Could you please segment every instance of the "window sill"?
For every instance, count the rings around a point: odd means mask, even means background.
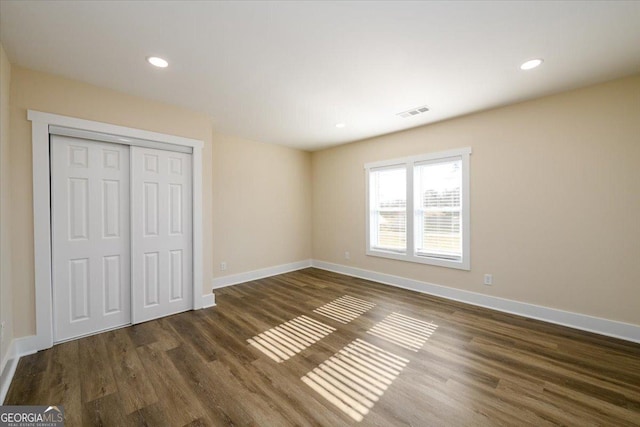
[[[410,255],[405,253],[368,249],[366,255],[371,256],[391,259],[408,262],[431,265],[455,269],[470,271],[470,263],[468,258],[461,261],[457,261],[434,258],[430,257]]]

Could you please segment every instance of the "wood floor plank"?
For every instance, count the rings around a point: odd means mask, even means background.
[[[180,345],[179,337],[167,322],[167,319],[157,319],[159,320],[134,325],[125,329],[136,347],[145,345],[149,345],[159,350],[167,350]]]
[[[227,368],[230,374],[234,376],[238,382],[242,383],[249,392],[255,395],[260,396],[267,402],[272,409],[286,419],[286,423],[281,425],[308,426],[313,425],[310,418],[306,416],[288,396],[276,387],[266,374],[262,372],[251,363],[246,363],[237,358],[224,355],[219,359]]]
[[[203,427],[211,425],[207,420],[203,419],[196,419],[182,427]]]
[[[181,337],[182,340],[187,342],[200,356],[206,362],[216,360],[216,353],[214,344],[207,335],[202,330],[201,322],[190,313],[181,313],[166,320]]]
[[[64,407],[65,425],[70,426],[78,426],[82,425],[82,399],[80,375],[79,350],[78,340],[61,344],[54,347],[51,352],[51,360],[50,368],[44,374],[40,386],[47,394],[46,401],[46,405],[55,405]]]
[[[195,392],[184,380],[182,374],[175,367],[165,352],[156,350],[149,346],[142,346],[137,348],[137,352],[158,397],[158,404],[163,408],[166,415],[168,424],[172,426],[182,426],[200,418],[206,418],[205,409],[200,405]]]
[[[41,386],[43,378],[48,368],[52,352],[48,351],[44,351],[21,358],[15,372],[20,374],[18,381],[12,381],[6,397],[4,404],[9,405],[41,405],[46,400],[46,396],[43,396],[43,390]],[[14,379],[18,376],[14,374]]]
[[[79,347],[79,357],[80,375],[82,395],[82,402],[86,403],[113,393],[117,392],[117,385],[113,373],[112,368],[104,340],[106,335],[100,334],[80,339],[78,343]]]
[[[231,425],[235,424],[250,425],[255,423],[249,408],[244,406],[242,401],[237,398],[231,391],[229,386],[214,376],[210,368],[188,346],[181,346],[166,352],[186,383],[214,423],[218,425]]]
[[[149,322],[152,332],[156,338],[156,342],[149,345],[157,350],[166,351],[181,345],[181,340],[179,335],[169,323],[169,318],[163,318],[153,322]]]
[[[472,426],[519,425],[640,426],[640,345],[363,280],[312,268],[215,290],[217,307],[181,314],[63,344],[21,359],[4,404],[63,404],[68,425],[141,426],[217,426],[224,425],[279,426]],[[376,306],[345,324],[312,311],[345,295],[371,302]],[[310,341],[272,329],[302,315],[335,329],[326,336]],[[290,353],[286,360],[277,361],[246,341],[269,330],[270,344]],[[419,345],[406,345],[418,335]],[[317,382],[302,381],[310,375]],[[406,360],[404,366],[391,361]],[[376,326],[376,336],[368,333]]]
[[[169,427],[170,425],[169,420],[161,404],[157,403],[152,405],[141,408],[128,415],[127,420],[127,424],[131,426],[146,427]]]
[[[125,414],[129,414],[137,410],[141,409],[158,401],[157,397],[151,383],[147,377],[146,372],[140,360],[135,347],[129,336],[125,330],[121,329],[104,333],[109,359],[125,411]]]
[[[258,359],[252,364],[268,377],[272,385],[272,387],[291,401],[296,410],[303,414],[305,419],[309,420],[312,424],[324,426],[340,426],[349,424],[349,418],[340,411],[334,411],[330,404],[315,393],[310,394],[310,389],[304,384],[298,381],[299,375],[293,375],[280,365],[276,365],[265,359]]]
[[[210,315],[204,311],[194,313],[196,317],[202,321],[206,328],[206,332],[212,341],[216,343],[216,354],[225,353],[223,354],[231,353],[235,357],[246,363],[252,362],[255,358],[248,350],[247,338],[241,333],[239,329],[229,326],[225,328],[214,319]]]
[[[253,421],[257,425],[270,425],[277,426],[294,425],[286,416],[287,415],[279,411],[271,401],[271,395],[266,395],[254,393],[251,387],[247,387],[247,384],[241,382],[232,374],[228,365],[218,360],[207,364],[208,369],[215,381],[215,386],[220,389],[229,396],[233,396],[233,399],[242,402],[242,407],[249,408],[248,412]],[[238,418],[231,416],[234,420]]]
[[[154,343],[158,340],[153,331],[155,322],[145,322],[127,327],[126,330],[135,346],[137,347],[147,345]]]
[[[124,409],[118,393],[112,393],[85,403],[83,406],[82,417],[82,426],[126,426],[128,421],[124,413]]]

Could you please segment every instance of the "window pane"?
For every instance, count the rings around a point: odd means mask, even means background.
[[[448,160],[446,161],[423,164],[415,167],[416,225],[416,251],[417,255],[443,258],[448,259],[461,259],[462,255],[461,202],[462,176],[462,160]]]
[[[370,238],[371,246],[375,248],[404,252],[406,248],[406,169],[402,167],[393,169],[373,170],[370,174],[370,215],[371,221]]]
[[[395,250],[400,250],[404,251],[406,248],[406,212],[390,211],[383,211],[378,213],[378,241],[373,245],[379,248],[383,248]]]

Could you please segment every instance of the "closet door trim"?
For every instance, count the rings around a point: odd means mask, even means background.
[[[193,243],[193,310],[213,305],[213,294],[203,295],[202,282],[202,152],[204,143],[200,140],[165,134],[31,110],[27,111],[27,117],[32,123],[33,206],[34,222],[34,261],[36,334],[23,340],[21,348],[23,354],[29,353],[52,347],[53,343],[52,268],[51,231],[50,157],[49,142],[51,129],[65,128],[108,135],[118,139],[119,143],[127,145],[134,140],[141,140],[150,144],[159,143],[155,148],[166,149],[174,145],[177,151],[183,151],[186,147],[192,151]]]

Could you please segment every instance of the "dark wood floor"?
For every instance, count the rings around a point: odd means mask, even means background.
[[[310,269],[216,290],[217,307],[178,315],[70,342],[21,359],[4,404],[63,404],[67,426],[259,425],[264,426],[312,425],[333,426],[349,425],[414,426],[542,425],[640,425],[640,345],[482,309],[319,270]]]

